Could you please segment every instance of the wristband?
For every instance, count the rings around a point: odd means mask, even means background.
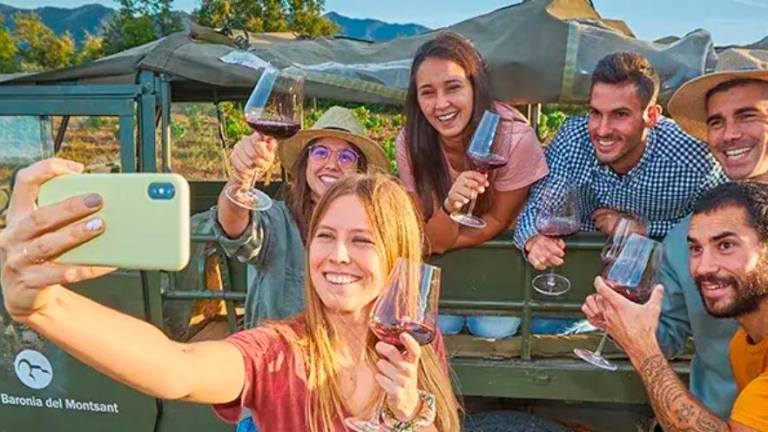
[[[421,405],[420,409],[413,418],[407,421],[400,421],[384,403],[381,409],[381,423],[388,431],[395,432],[414,432],[421,428],[429,426],[433,424],[436,417],[436,401],[435,396],[428,392],[420,390],[418,392]]]

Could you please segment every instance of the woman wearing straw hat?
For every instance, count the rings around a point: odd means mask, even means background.
[[[233,204],[223,193],[219,196],[218,205],[211,210],[215,234],[226,253],[252,265],[255,274],[250,283],[245,306],[245,328],[251,328],[264,319],[281,319],[295,314],[304,308],[304,277],[306,236],[310,217],[316,204],[331,184],[351,174],[375,169],[386,170],[388,163],[382,148],[374,141],[365,136],[364,128],[348,109],[335,106],[325,112],[310,129],[303,129],[293,137],[278,144],[274,138],[256,133],[243,138],[236,145],[231,155],[232,173],[229,180],[230,184],[264,173],[274,160],[275,153],[279,154],[283,166],[288,167],[289,177],[282,194],[283,198],[266,211],[250,211]]]

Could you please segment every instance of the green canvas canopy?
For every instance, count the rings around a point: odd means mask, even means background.
[[[173,99],[177,101],[224,99],[234,94],[240,95],[254,84],[260,72],[258,65],[265,61],[278,67],[299,70],[307,76],[306,96],[364,102],[403,103],[412,57],[418,47],[440,30],[402,39],[377,43],[341,38],[298,39],[292,35],[259,34],[249,35],[248,42],[238,47],[234,40],[209,29],[193,25],[188,30],[81,66],[7,79],[3,84],[41,84],[68,81],[105,84],[134,82],[138,71],[147,70],[165,74],[172,81]],[[666,97],[683,82],[715,67],[716,57],[710,35],[705,31],[695,31],[670,44],[655,43],[636,39],[624,22],[601,18],[587,0],[529,0],[463,21],[447,28],[470,38],[486,59],[496,99],[519,103],[560,102],[585,102],[588,96],[591,72],[599,59],[614,51],[635,51],[646,55],[658,70],[663,80],[662,96]]]

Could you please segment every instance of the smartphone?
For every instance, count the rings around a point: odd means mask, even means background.
[[[181,176],[176,174],[136,173],[132,174],[75,174],[56,177],[43,184],[38,195],[38,205],[43,206],[59,202],[69,197],[91,193],[99,193],[103,201],[103,208],[94,215],[102,217],[105,223],[105,231],[99,236],[61,255],[54,261],[67,264],[107,266],[132,269],[178,271],[185,267],[189,259],[189,213],[190,203],[188,182]]]

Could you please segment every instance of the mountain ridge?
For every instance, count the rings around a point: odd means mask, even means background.
[[[430,31],[430,28],[414,23],[397,24],[399,23],[389,23],[374,19],[368,18],[350,18],[332,11],[322,15],[335,23],[339,26],[339,35],[360,39],[375,41],[386,41],[402,37],[406,37]]]
[[[17,12],[35,12],[41,17],[41,21],[58,35],[69,31],[78,46],[82,44],[87,34],[95,35],[99,34],[103,26],[116,10],[99,4],[89,4],[73,8],[65,8],[50,6],[46,6],[35,8],[18,8],[0,3],[0,15],[4,20],[4,25],[12,30],[16,27],[12,16]],[[384,41],[431,31],[427,27],[412,23],[399,24],[386,22],[374,19],[350,18],[333,11],[322,15],[340,26],[338,36],[344,36],[359,39],[375,41]]]
[[[68,30],[78,45],[85,39],[86,33],[96,35],[101,31],[102,25],[117,11],[99,4],[89,4],[74,8],[65,8],[46,6],[32,9],[26,8],[17,8],[0,3],[0,15],[4,20],[4,25],[12,29],[16,28],[12,16],[17,12],[36,12],[40,17],[42,22],[59,36]]]

